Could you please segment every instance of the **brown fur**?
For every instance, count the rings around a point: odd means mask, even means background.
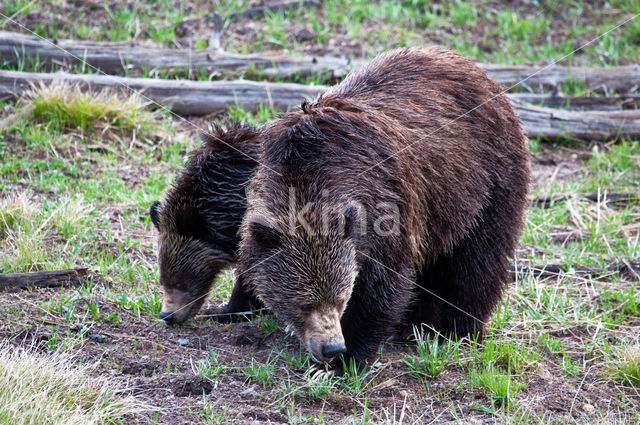
[[[164,203],[154,202],[150,211],[151,219],[159,231],[159,260],[160,276],[159,283],[164,292],[163,309],[161,316],[168,323],[181,323],[198,312],[216,277],[221,270],[235,263],[239,240],[239,228],[246,209],[246,189],[249,180],[255,169],[260,146],[259,131],[253,128],[234,125],[227,132],[217,127],[212,135],[202,133],[202,146],[191,153],[190,158],[175,183],[168,191]],[[243,288],[237,287],[235,300],[238,305],[230,306],[236,310],[248,309],[250,296],[241,297]]]
[[[528,155],[521,126],[501,88],[468,59],[438,47],[396,50],[382,55],[310,104],[304,104],[301,111],[286,114],[264,131],[263,152],[252,183],[241,243],[238,271],[256,296],[294,331],[317,360],[330,360],[317,348],[344,338],[347,358],[364,361],[376,353],[378,345],[407,323],[427,323],[440,331],[478,332],[501,297],[506,279],[507,257],[512,255],[522,224],[529,176]],[[375,219],[389,214],[390,205],[396,205],[400,216],[397,231],[387,236],[374,232]],[[289,195],[295,195],[297,219],[291,222]],[[377,227],[390,232],[392,223],[382,221]],[[342,335],[332,335],[339,317]],[[309,326],[327,331],[310,335]]]

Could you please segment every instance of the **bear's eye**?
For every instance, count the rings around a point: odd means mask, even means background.
[[[302,304],[299,308],[302,313],[308,314],[312,312],[313,310],[313,305],[311,304]]]
[[[345,309],[347,301],[347,299],[342,299],[344,300],[339,300],[337,304],[337,309],[341,311]]]
[[[251,234],[254,240],[260,245],[262,249],[269,250],[277,247],[279,243],[280,236],[276,230],[261,223],[257,222],[250,223],[250,228]]]

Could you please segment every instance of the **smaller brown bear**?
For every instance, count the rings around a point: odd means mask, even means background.
[[[246,187],[257,165],[260,146],[259,129],[233,124],[226,132],[217,125],[212,134],[201,133],[202,146],[190,153],[190,159],[172,187],[168,190],[164,202],[155,201],[150,207],[150,218],[159,232],[159,283],[164,292],[163,306],[160,316],[167,324],[178,324],[197,314],[218,274],[235,262],[240,238],[239,231],[246,208]],[[220,313],[243,311],[261,305],[258,301],[245,293],[241,285],[236,284],[230,303]]]

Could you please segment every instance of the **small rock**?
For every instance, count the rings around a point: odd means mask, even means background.
[[[75,332],[79,332],[83,330],[84,329],[84,325],[80,323],[79,323],[72,325],[70,328],[71,331]]]
[[[140,360],[145,361],[150,359],[150,356],[148,355],[144,355],[140,357]]]
[[[299,30],[294,34],[295,39],[299,42],[305,42],[314,40],[317,36],[317,32],[311,31],[305,28],[303,28]]]
[[[248,388],[239,393],[240,395],[245,396],[250,396],[254,397],[258,395],[258,394],[253,386],[252,386]]]
[[[188,338],[179,338],[177,341],[178,344],[182,346],[186,346],[189,345],[189,341],[190,342]]]
[[[95,342],[102,343],[104,343],[108,341],[108,337],[104,335],[100,334],[89,334],[88,337],[91,340]]]
[[[588,403],[586,403],[582,406],[582,410],[586,413],[590,413],[594,411],[595,409],[596,408],[592,405]]]

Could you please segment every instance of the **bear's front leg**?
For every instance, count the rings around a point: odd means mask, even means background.
[[[227,304],[222,307],[219,311],[214,313],[213,318],[216,322],[225,323],[236,322],[245,320],[249,320],[251,311],[263,308],[263,304],[247,289],[243,277],[241,276],[237,276],[231,296]]]
[[[377,354],[379,346],[383,343],[399,329],[412,301],[412,288],[415,283],[415,270],[411,264],[387,265],[373,258],[368,258],[362,265],[355,283],[352,295],[341,319],[342,330],[347,350],[343,355],[346,365],[352,359],[360,363],[370,360]]]

